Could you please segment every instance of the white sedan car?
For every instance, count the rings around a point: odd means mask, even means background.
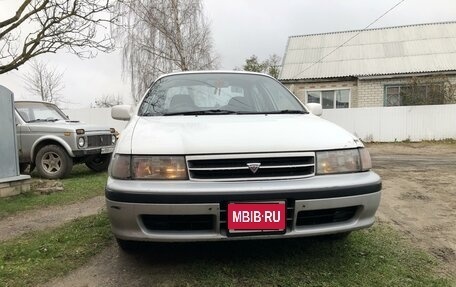
[[[240,72],[213,72],[176,73],[162,76],[153,83],[134,112],[127,105],[112,108],[112,117],[130,121],[117,143],[111,163],[106,189],[107,208],[114,234],[122,248],[129,248],[136,241],[156,241],[173,242],[281,238],[336,234],[347,234],[351,231],[372,226],[381,196],[381,178],[372,171],[369,153],[358,139],[340,127],[320,118],[321,106],[316,104],[305,106],[288,90],[275,79],[263,74]]]

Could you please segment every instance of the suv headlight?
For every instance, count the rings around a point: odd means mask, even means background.
[[[79,137],[78,140],[78,145],[80,148],[84,147],[85,143],[85,138],[83,137]]]
[[[182,156],[132,156],[115,154],[112,160],[110,173],[113,178],[122,179],[133,179],[156,180],[183,180],[188,179],[185,158]]]
[[[322,151],[316,153],[316,159],[317,167],[316,174],[323,174],[346,173],[357,172],[369,170],[372,166],[370,156],[368,151],[364,148],[357,149],[338,150],[330,151]]]

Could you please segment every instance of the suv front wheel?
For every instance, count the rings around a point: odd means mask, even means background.
[[[106,171],[108,168],[110,162],[111,154],[105,154],[101,155],[91,156],[87,158],[85,163],[87,167],[96,172]]]
[[[47,145],[40,149],[37,154],[35,162],[37,170],[40,176],[44,178],[50,179],[54,179],[63,178],[69,175],[72,169],[73,163],[72,159],[63,148],[57,145]]]

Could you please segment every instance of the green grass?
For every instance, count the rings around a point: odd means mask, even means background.
[[[34,232],[9,241],[0,243],[0,286],[34,286],[41,283],[44,283],[55,277],[63,275],[87,262],[92,256],[99,252],[112,241],[112,237],[110,233],[109,222],[105,213],[83,218],[76,220],[56,229],[43,232]]]
[[[160,251],[163,257],[175,256],[179,258],[185,257],[189,260],[183,267],[184,271],[174,284],[181,285],[204,286],[211,286],[215,283],[220,286],[405,286],[455,286],[456,282],[451,279],[440,277],[437,273],[439,267],[435,260],[428,255],[400,239],[397,232],[382,224],[368,230],[354,233],[346,240],[298,239],[278,241],[263,241],[227,243],[197,246],[190,248],[197,251],[186,251],[187,247]],[[161,257],[154,251],[154,258]]]
[[[138,264],[145,273],[140,276],[142,281],[150,279],[150,285],[213,286],[349,286],[456,286],[456,280],[440,276],[439,270],[442,266],[433,258],[401,238],[399,233],[386,225],[380,224],[370,229],[353,233],[347,240],[327,240],[319,238],[282,240],[153,245],[127,259],[125,264]],[[0,286],[33,286],[63,275],[83,265],[112,241],[108,219],[104,213],[72,221],[56,229],[30,233],[5,242],[0,242]],[[71,203],[102,194],[106,179],[106,173],[94,173],[83,167],[77,167],[70,178],[63,180],[65,191],[47,195],[37,195],[31,194],[0,200],[0,216],[22,211],[46,206]],[[161,270],[158,276],[154,268]]]
[[[153,245],[123,259],[125,267],[142,269],[137,281],[152,285],[183,286],[368,286],[455,286],[456,282],[438,275],[439,264],[428,255],[412,246],[399,237],[398,233],[385,225],[379,225],[368,230],[356,232],[345,240],[331,240],[319,238],[264,241],[256,241]],[[0,243],[0,286],[33,286],[47,282],[58,276],[62,276],[83,265],[94,255],[102,251],[105,246],[112,243],[108,220],[105,213],[80,219],[53,230],[31,233],[7,242]]]
[[[104,187],[106,183],[107,176],[106,172],[98,173],[94,173],[83,165],[79,165],[74,167],[73,171],[69,178],[62,180],[64,187],[64,192],[57,192],[47,195],[43,195],[32,192],[12,197],[0,199],[0,219],[18,212],[50,206],[69,204],[82,201],[96,196],[104,194]]]

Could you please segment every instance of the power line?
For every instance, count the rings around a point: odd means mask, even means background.
[[[395,5],[385,12],[364,28],[358,31],[358,32],[343,43],[321,58],[315,62],[310,65],[302,71],[293,77],[290,78],[296,78],[300,76],[300,75],[308,70],[317,64],[321,62],[326,58],[342,47],[356,37],[362,32],[369,28],[378,21],[406,0],[400,0],[399,2],[395,4]]]

